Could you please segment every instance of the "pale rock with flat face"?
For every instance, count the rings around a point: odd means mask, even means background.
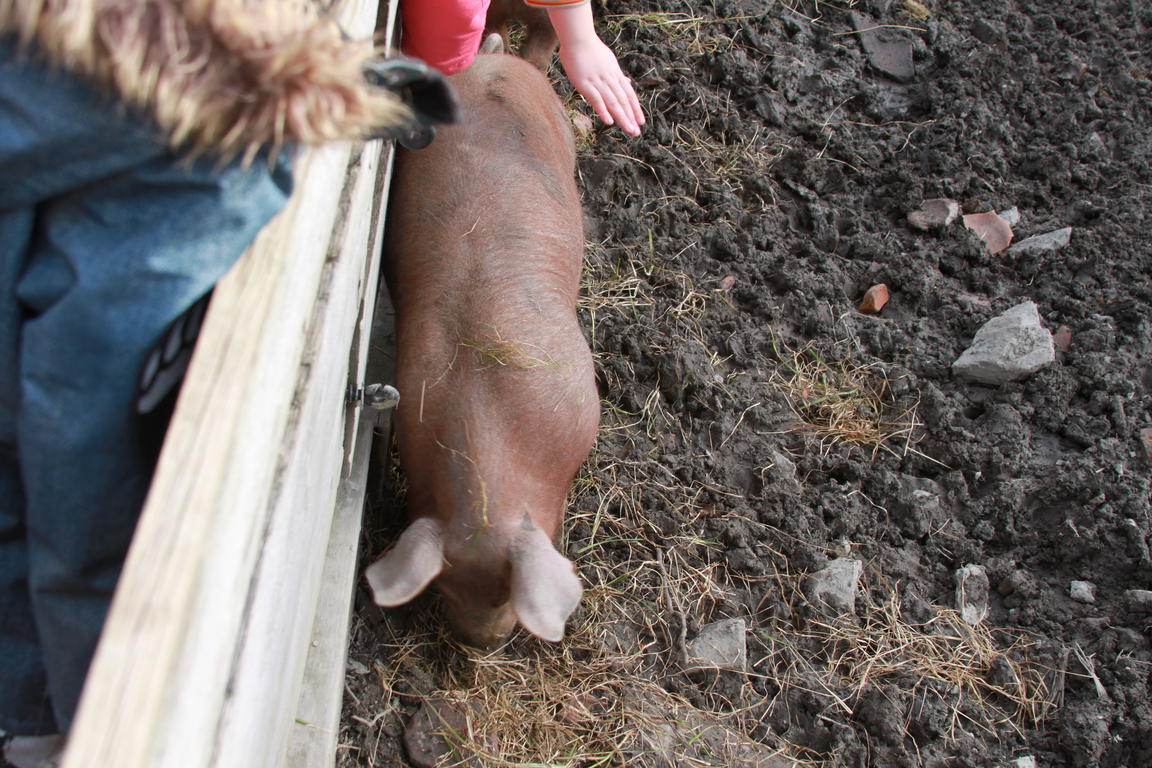
[[[1051,333],[1043,325],[1035,302],[1027,301],[992,319],[977,331],[971,345],[951,366],[955,374],[978,382],[997,385],[1027,377],[1055,360],[1055,347]]]
[[[697,637],[688,643],[687,649],[688,665],[724,669],[742,672],[746,671],[747,663],[746,636],[747,626],[744,618],[733,618],[714,622],[705,626]]]
[[[1072,599],[1084,603],[1094,603],[1096,600],[1096,585],[1091,582],[1079,580],[1070,581],[1069,594]]]
[[[1068,245],[1071,239],[1072,227],[1067,227],[1027,238],[1010,247],[1007,252],[1011,255],[1017,255],[1027,253],[1038,253],[1058,250]]]
[[[907,220],[910,226],[921,231],[939,231],[953,224],[961,214],[961,206],[957,201],[945,198],[925,199],[918,210],[910,212],[907,216]]]
[[[812,604],[825,609],[831,613],[849,614],[854,612],[855,608],[856,591],[862,572],[863,565],[860,561],[848,558],[839,558],[832,561],[824,568],[808,575],[805,579],[803,589],[807,598]]]
[[[989,580],[987,572],[983,565],[969,564],[955,571],[956,587],[956,598],[957,608],[965,622],[973,626],[985,621],[989,611]]]

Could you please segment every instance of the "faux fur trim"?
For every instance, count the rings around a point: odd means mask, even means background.
[[[361,138],[373,131],[408,121],[412,113],[393,93],[368,85],[363,76],[363,64],[378,53],[371,41],[350,41],[313,0],[0,0],[0,35],[15,35],[22,45],[55,66],[61,66],[103,86],[129,104],[151,113],[174,147],[199,153],[212,152],[227,158],[243,155],[248,161],[263,147],[279,148],[289,142],[316,144],[332,140]]]

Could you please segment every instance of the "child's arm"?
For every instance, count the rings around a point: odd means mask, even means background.
[[[559,55],[564,69],[571,83],[582,95],[605,124],[617,124],[626,133],[638,137],[645,118],[630,79],[623,73],[613,52],[598,36],[594,27],[591,6],[588,2],[559,8],[542,0],[528,0],[528,4],[546,7],[560,43]]]

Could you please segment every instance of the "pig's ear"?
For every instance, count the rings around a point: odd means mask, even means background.
[[[559,642],[563,637],[566,620],[579,603],[583,591],[573,564],[556,550],[547,535],[538,528],[533,527],[520,533],[511,555],[511,606],[522,626],[534,635],[549,642]]]
[[[440,523],[430,518],[420,518],[410,524],[392,549],[366,569],[366,577],[377,605],[389,607],[405,604],[426,588],[430,582],[440,574],[444,566],[442,527]]]
[[[493,32],[485,38],[480,48],[479,53],[484,54],[502,54],[506,52],[504,41],[502,37],[499,33]]]

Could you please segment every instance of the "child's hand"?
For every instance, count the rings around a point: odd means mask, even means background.
[[[617,124],[627,134],[638,136],[645,118],[631,81],[622,71],[614,53],[603,43],[595,32],[590,3],[578,6],[549,10],[549,16],[560,43],[559,55],[565,71],[571,83],[581,94],[606,125]]]
[[[581,94],[604,123],[608,125],[617,124],[626,133],[633,136],[640,136],[640,128],[646,121],[630,79],[623,73],[613,52],[597,37],[578,46],[562,45],[559,52],[562,65],[571,83]]]

